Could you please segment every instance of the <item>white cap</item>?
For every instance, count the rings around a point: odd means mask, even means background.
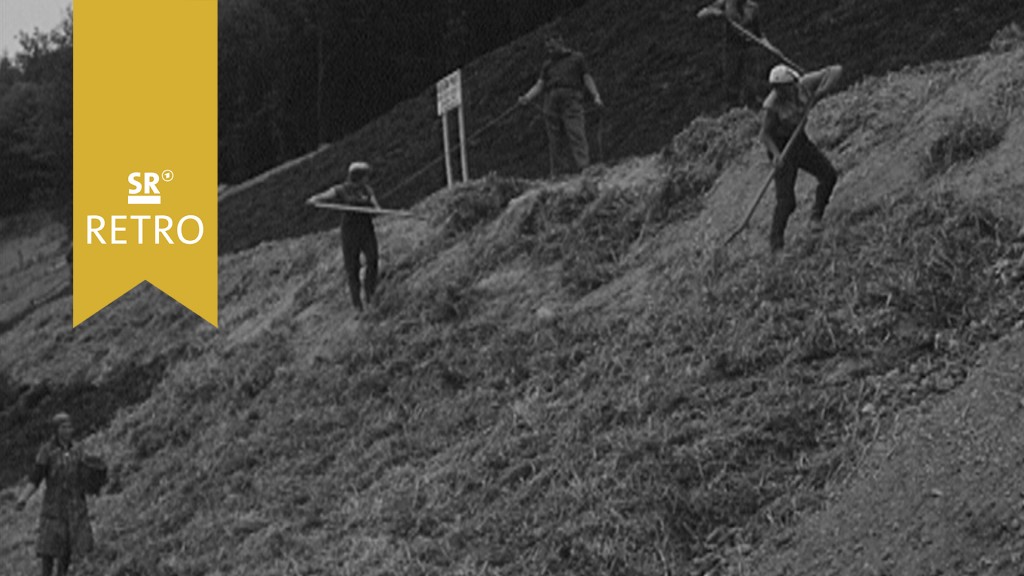
[[[349,174],[353,174],[359,172],[368,172],[372,169],[369,164],[365,162],[358,161],[351,163],[348,170]]]
[[[769,83],[774,85],[779,84],[787,84],[797,82],[801,75],[792,68],[784,64],[779,64],[772,68],[769,75]]]

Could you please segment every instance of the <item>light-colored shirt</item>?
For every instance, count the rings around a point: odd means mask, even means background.
[[[833,66],[803,75],[797,83],[797,93],[795,99],[783,99],[774,88],[764,101],[763,106],[765,113],[763,123],[763,131],[781,148],[786,144],[798,126],[810,106],[834,86],[842,70],[840,66]]]

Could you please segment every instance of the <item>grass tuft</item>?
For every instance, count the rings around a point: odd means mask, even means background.
[[[996,32],[989,44],[990,50],[995,53],[1009,52],[1021,46],[1024,46],[1024,29],[1016,22],[1012,22]]]
[[[634,190],[614,189],[604,193],[587,208],[567,231],[562,242],[563,284],[577,293],[586,293],[604,284],[616,276],[620,259],[625,255],[633,242],[639,235],[644,222],[643,199]]]
[[[482,186],[478,184],[464,185],[457,188],[452,195],[446,210],[449,214],[444,227],[446,234],[457,235],[471,230],[482,223],[491,221],[503,212],[510,200],[520,195],[525,190],[525,183],[520,180],[496,177],[493,173],[483,180]]]
[[[983,109],[963,109],[946,127],[942,135],[929,146],[923,164],[924,175],[928,177],[945,172],[953,166],[980,156],[987,151],[994,148],[1002,142],[1010,121],[999,107],[987,107]]]

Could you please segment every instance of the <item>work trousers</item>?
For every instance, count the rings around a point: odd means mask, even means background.
[[[362,310],[363,304],[361,293],[365,290],[366,299],[370,301],[376,289],[378,272],[378,245],[372,221],[369,217],[361,218],[357,216],[348,221],[344,221],[341,228],[342,248],[344,262],[351,300],[356,310]],[[365,274],[362,282],[360,276],[360,254],[365,258]]]
[[[554,88],[546,92],[544,109],[545,121],[548,138],[552,173],[579,171],[589,165],[589,152],[581,93],[577,90],[565,88]],[[566,156],[567,152],[571,156],[575,170],[569,167]]]
[[[796,206],[795,187],[798,168],[813,175],[818,181],[812,213],[812,220],[820,220],[837,181],[837,172],[831,163],[824,155],[807,137],[805,133],[801,133],[797,138],[784,163],[775,173],[774,178],[776,193],[776,205],[769,240],[771,248],[775,250],[782,248],[784,241],[784,233],[789,218]]]

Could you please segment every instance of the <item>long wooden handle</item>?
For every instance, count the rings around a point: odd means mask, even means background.
[[[777,47],[769,43],[762,38],[755,35],[746,28],[723,15],[726,21],[736,30],[745,37],[759,45],[773,54],[785,63],[796,70],[800,74],[804,74],[804,69],[797,64],[780,51]]]
[[[427,218],[409,211],[388,209],[371,207],[320,202],[315,202],[310,204],[317,208],[348,212],[361,213],[375,215],[392,215],[396,216],[420,219],[425,219]]]
[[[762,187],[748,210],[744,219],[740,225],[726,240],[723,244],[723,247],[727,245],[743,231],[748,224],[754,212],[777,172],[779,167],[783,164],[787,156],[798,137],[803,130],[814,102],[812,101],[808,106],[796,128],[779,156],[778,160],[774,163],[771,171],[768,175]]]

